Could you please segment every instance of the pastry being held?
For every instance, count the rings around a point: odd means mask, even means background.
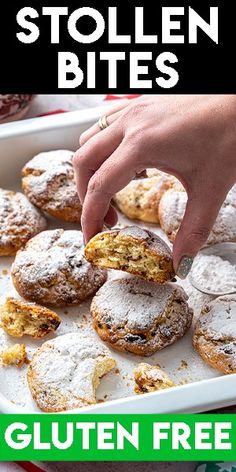
[[[131,226],[126,228],[104,232],[97,235],[85,246],[85,258],[94,265],[99,267],[120,270],[139,276],[147,280],[163,283],[174,278],[174,272],[171,251],[167,245],[161,238],[151,231],[134,226]]]

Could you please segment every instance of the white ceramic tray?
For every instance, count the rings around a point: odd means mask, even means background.
[[[172,346],[148,358],[144,359],[130,354],[111,351],[117,362],[118,371],[110,373],[102,379],[101,384],[97,392],[98,403],[94,406],[81,409],[72,412],[127,413],[155,413],[198,412],[231,405],[236,403],[235,387],[236,383],[236,375],[222,376],[214,370],[208,367],[194,351],[191,342],[192,330],[184,338]],[[38,152],[60,148],[77,149],[80,133],[93,124],[104,111],[104,107],[99,108],[24,121],[0,126],[0,186],[5,188],[14,189],[20,189],[20,171],[24,163]],[[30,395],[26,380],[26,373],[27,367],[20,369],[12,367],[0,367],[0,411],[6,413],[34,412],[38,410]],[[134,383],[132,373],[133,367],[143,360],[152,364],[158,363],[170,376],[178,386],[168,390],[151,394],[138,396],[133,393]],[[62,318],[62,323],[56,335],[77,331],[87,331],[89,336],[97,336],[93,332],[90,324],[89,301],[80,306],[62,310],[57,310]],[[15,294],[11,281],[10,274],[11,258],[0,258],[0,303],[2,303],[7,295]],[[187,280],[183,285],[190,297],[189,302],[194,309],[196,318],[204,302],[211,299],[191,287]],[[0,349],[17,342],[9,337],[0,329]],[[33,352],[42,342],[35,342],[26,338],[21,341],[25,342],[30,357]],[[50,226],[57,227],[62,227],[62,223],[53,221]],[[159,227],[152,226],[153,230],[160,234]],[[114,276],[114,272],[109,276]]]

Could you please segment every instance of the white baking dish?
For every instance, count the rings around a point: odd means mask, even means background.
[[[73,412],[122,413],[162,413],[185,412],[198,412],[231,405],[236,403],[236,375],[222,376],[216,371],[208,367],[194,351],[191,342],[192,330],[180,341],[149,358],[142,359],[130,354],[124,354],[112,351],[113,355],[117,361],[119,372],[110,373],[102,381],[96,396],[101,400],[107,397],[105,401],[94,406],[81,409]],[[77,149],[80,133],[93,124],[104,111],[104,107],[98,108],[24,121],[0,126],[0,187],[13,189],[20,188],[20,171],[24,163],[37,152],[60,148]],[[6,368],[0,367],[0,411],[6,413],[36,412],[38,410],[31,398],[26,381],[26,368],[18,370],[13,367]],[[132,371],[134,366],[141,361],[159,364],[172,378],[179,385],[171,389],[147,395],[138,396],[133,394],[133,384]],[[63,310],[56,310],[62,316],[63,322],[57,333],[59,335],[69,331],[90,330],[88,323],[89,317],[89,302],[80,306],[68,309],[68,314],[64,314]],[[10,279],[9,270],[12,258],[0,258],[0,303],[4,300],[5,296],[14,292]],[[183,284],[190,295],[190,304],[194,305],[196,317],[202,304],[211,298],[202,295],[190,287],[189,282]],[[0,336],[0,348],[19,341],[11,339],[1,331]],[[28,338],[24,340],[30,354],[43,342],[32,342]],[[8,275],[3,275],[3,269],[8,269]],[[152,226],[154,230],[160,233],[159,229]],[[58,222],[57,227],[65,226]]]

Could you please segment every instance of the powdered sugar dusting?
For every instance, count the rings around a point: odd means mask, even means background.
[[[74,152],[65,150],[56,150],[38,154],[31,160],[26,164],[22,171],[23,176],[27,176],[32,173],[32,177],[31,185],[36,193],[43,194],[47,189],[48,183],[52,181],[55,177],[60,176],[65,176],[72,173],[73,174],[72,160]]]
[[[37,390],[40,403],[45,401],[45,406],[47,406],[47,396],[45,396],[45,390],[57,392],[58,398],[58,406],[62,400],[67,409],[92,403],[95,403],[95,390],[93,382],[96,367],[100,364],[109,361],[110,366],[109,370],[116,365],[110,354],[109,350],[94,338],[78,333],[69,333],[43,344],[41,348],[36,353],[31,363],[30,376],[32,372],[32,380],[30,380],[30,385],[34,385],[34,389]]]
[[[228,338],[235,342],[236,338],[236,296],[230,295],[232,296],[225,296],[219,297],[206,306],[204,315],[203,313],[200,318],[198,323],[205,332],[214,340],[224,340],[224,338]],[[236,358],[235,361],[236,364]]]
[[[170,235],[178,230],[184,215],[185,210],[187,202],[187,193],[184,191],[178,191],[174,189],[170,189],[166,192],[165,192],[160,202],[159,211],[160,220],[163,228],[166,233]]]
[[[129,236],[135,239],[137,239],[141,242],[145,241],[148,247],[155,252],[160,255],[164,255],[164,256],[169,258],[169,260],[172,260],[172,254],[170,249],[167,245],[158,235],[151,231],[147,229],[142,228],[138,226],[128,226],[127,228],[121,229],[118,235],[118,238],[122,238],[123,234],[125,236]]]
[[[64,231],[62,228],[57,230],[45,231],[29,241],[24,250],[18,252],[12,267],[12,274],[17,290],[26,298],[30,300],[45,304],[57,305],[78,303],[81,299],[83,300],[95,292],[106,279],[106,271],[97,268],[93,268],[86,260],[84,256],[84,248],[82,232],[74,230]]]
[[[225,260],[218,256],[212,255],[208,255],[200,254],[195,260],[192,268],[191,275],[193,280],[199,288],[205,289],[213,293],[224,293],[236,291],[236,266],[232,265],[229,261]]]
[[[182,191],[174,189],[171,189],[165,192],[160,202],[159,213],[161,224],[164,231],[173,239],[181,224],[185,212],[187,201],[187,194],[184,190]],[[236,220],[235,216],[236,208],[236,183],[228,194],[220,210],[212,230],[206,243],[210,245],[221,242],[234,241],[236,238]]]
[[[75,177],[72,161],[74,153],[72,151],[64,150],[56,150],[48,152],[41,153],[36,156],[25,165],[22,171],[23,179],[23,188],[26,194],[32,202],[50,213],[57,211],[63,211],[68,207],[71,211],[76,210],[80,215],[81,206],[77,193]],[[76,221],[74,216],[72,221]]]
[[[124,278],[115,280],[109,281],[100,289],[94,299],[94,305],[96,309],[106,313],[107,316],[112,318],[112,325],[117,326],[125,324],[129,328],[147,329],[148,327],[152,326],[153,322],[162,316],[165,309],[175,290],[178,291],[177,287],[172,284],[167,284],[161,285],[145,281],[138,278]],[[180,288],[179,293],[183,299],[188,299]]]
[[[8,190],[0,189],[0,248],[15,247],[16,249],[22,246],[32,237],[39,232],[44,230],[46,227],[46,220],[41,214],[28,200],[22,193],[18,192],[16,193]]]

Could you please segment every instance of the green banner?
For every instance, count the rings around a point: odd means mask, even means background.
[[[225,461],[236,460],[236,415],[121,415],[48,415],[35,415],[0,415],[0,461],[7,461],[44,460],[51,461],[193,461]]]

